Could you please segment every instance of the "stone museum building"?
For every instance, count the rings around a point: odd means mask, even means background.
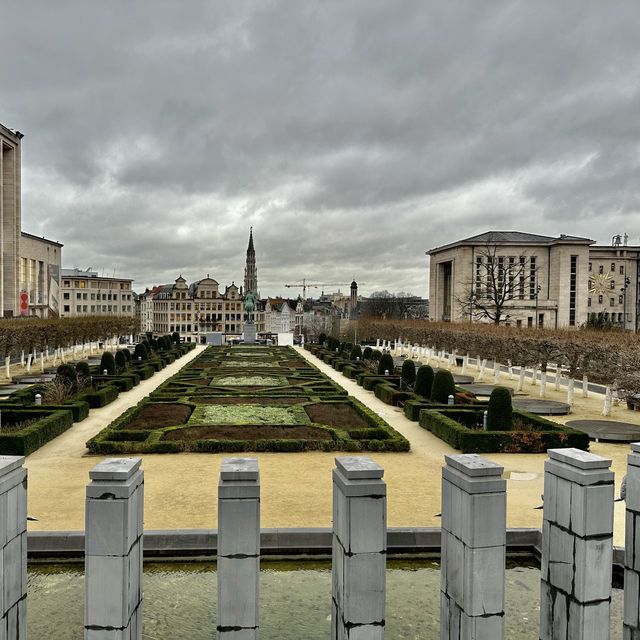
[[[503,316],[509,324],[554,328],[579,327],[594,317],[633,330],[639,329],[640,246],[629,246],[627,236],[613,236],[611,246],[599,246],[591,239],[561,234],[555,237],[512,231],[490,231],[429,250],[427,254],[430,258],[430,318],[437,321],[492,321],[481,310],[493,306],[497,299],[503,306]]]

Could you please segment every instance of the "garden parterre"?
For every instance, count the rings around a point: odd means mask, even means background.
[[[146,399],[126,412],[86,444],[91,452],[100,454],[198,452],[286,451],[320,450],[325,451],[409,451],[409,442],[377,415],[355,399],[347,396],[345,391],[288,347],[241,346],[209,347],[177,375],[159,387]]]

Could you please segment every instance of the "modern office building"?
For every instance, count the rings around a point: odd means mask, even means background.
[[[60,317],[97,316],[134,316],[136,312],[134,296],[132,289],[132,279],[124,278],[99,276],[97,271],[74,269],[61,269],[61,308]]]

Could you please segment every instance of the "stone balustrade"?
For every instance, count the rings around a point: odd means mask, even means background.
[[[605,640],[609,639],[614,488],[610,460],[574,449],[549,450],[545,470],[541,571],[540,640]],[[506,490],[502,467],[476,455],[446,455],[442,475],[441,581],[441,640],[501,640],[504,636],[505,610]],[[140,459],[107,459],[91,469],[86,501],[85,568],[85,638],[92,640],[142,640],[142,554],[144,482]],[[332,593],[326,595],[332,611],[331,627],[333,640],[383,640],[385,632],[385,578],[387,542],[386,491],[382,468],[368,457],[337,457],[333,477],[333,516]],[[232,640],[257,640],[259,636],[260,493],[258,460],[247,458],[232,458],[222,461],[218,494],[217,637]],[[21,457],[0,456],[0,604],[2,608],[0,640],[26,640],[26,474]],[[640,442],[629,455],[626,488],[626,537],[624,622],[624,640],[640,639],[640,556],[638,540],[640,509]]]

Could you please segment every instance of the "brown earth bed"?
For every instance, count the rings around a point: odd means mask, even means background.
[[[197,403],[201,405],[251,405],[274,406],[286,406],[302,404],[310,401],[306,398],[292,397],[280,398],[258,397],[241,397],[235,396],[233,397],[224,397],[198,398]]]
[[[241,440],[252,441],[274,439],[329,440],[333,437],[329,432],[309,426],[302,426],[286,427],[274,425],[270,426],[245,425],[241,426],[225,425],[213,425],[179,429],[165,433],[163,440],[182,441],[209,440]]]
[[[192,412],[192,407],[182,404],[154,404],[143,408],[133,421],[123,427],[126,430],[146,430],[155,429],[182,424],[186,423]]]
[[[364,418],[351,406],[345,403],[320,403],[303,407],[312,422],[338,427],[361,428],[367,428],[370,426]]]

